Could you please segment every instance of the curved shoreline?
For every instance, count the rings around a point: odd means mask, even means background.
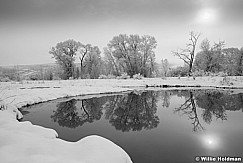
[[[84,157],[73,155],[63,158],[62,151],[58,150],[63,146],[70,150],[74,150],[74,154],[76,149],[82,148],[83,144],[81,143],[83,139],[75,143],[71,143],[57,139],[57,133],[53,130],[38,126],[33,125],[30,123],[19,123],[15,118],[21,118],[22,116],[18,109],[27,105],[31,105],[61,98],[109,93],[117,93],[131,91],[138,88],[142,90],[151,87],[159,87],[165,89],[194,89],[192,88],[201,89],[207,88],[218,89],[234,89],[234,91],[240,88],[239,92],[243,92],[242,78],[238,81],[232,79],[234,85],[220,85],[221,78],[204,78],[202,77],[195,80],[187,78],[169,78],[166,80],[156,78],[154,79],[146,79],[138,80],[130,79],[126,80],[108,79],[96,79],[57,81],[26,81],[22,83],[0,83],[1,92],[0,99],[1,105],[6,106],[0,110],[0,126],[1,137],[5,142],[5,148],[0,148],[0,155],[4,162],[11,162],[9,161],[17,162],[27,162],[25,157],[29,156],[28,151],[33,145],[36,147],[37,153],[44,158],[48,155],[46,162],[55,162],[57,158],[65,160],[82,160],[94,160],[89,162],[95,162],[95,160],[100,160],[102,155],[103,162],[107,162],[107,159],[117,162],[132,162],[130,158],[125,151],[113,143],[111,142],[95,136],[87,139],[94,140],[102,144],[106,144],[104,148],[109,148],[106,150],[117,151],[117,152],[112,159],[104,150],[98,149],[95,145],[91,147],[97,152],[97,156],[92,156],[88,155]],[[43,149],[53,149],[47,144],[53,144],[56,150],[49,151],[54,156],[51,156],[47,153],[43,153]],[[11,158],[5,157],[10,150],[18,153],[15,158]],[[30,155],[33,156],[31,162],[38,162],[39,157],[35,158],[36,155]],[[19,140],[13,144],[13,140]],[[87,146],[92,143],[88,141]],[[22,151],[17,150],[22,148]],[[19,142],[26,142],[24,144]],[[37,142],[41,139],[40,143]],[[67,146],[63,144],[69,144]]]

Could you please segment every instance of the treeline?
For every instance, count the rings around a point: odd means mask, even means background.
[[[93,46],[89,44],[85,45],[79,42],[73,40],[69,40],[58,43],[54,48],[53,46],[50,52],[62,68],[63,72],[61,77],[62,79],[77,78],[105,78],[103,77],[114,78],[118,76],[132,77],[138,74],[143,77],[165,77],[169,76],[173,77],[178,76],[186,76],[191,75],[198,76],[202,76],[220,73],[227,75],[242,75],[243,71],[243,48],[240,49],[236,48],[225,48],[225,41],[220,41],[211,45],[208,39],[203,40],[200,45],[200,51],[195,55],[197,41],[200,35],[190,31],[190,41],[187,45],[187,47],[180,52],[171,52],[185,62],[184,66],[175,67],[171,67],[167,59],[162,59],[160,63],[155,63],[155,51],[157,44],[156,39],[152,36],[146,35],[142,36],[121,34],[112,38],[103,50],[104,57],[101,57],[101,51],[97,46]],[[76,66],[74,63],[77,58],[80,62],[80,66]]]
[[[202,76],[216,74],[220,73],[225,75],[223,76],[230,75],[234,75],[241,76],[243,72],[243,48],[240,49],[236,48],[225,48],[225,41],[220,41],[211,45],[209,40],[205,39],[201,42],[200,47],[200,52],[196,53],[196,48],[199,38],[201,34],[200,33],[190,32],[189,37],[189,41],[184,49],[180,49],[176,51],[172,51],[172,55],[173,54],[185,62],[185,66],[173,70],[172,76],[176,75],[183,76],[187,75],[192,76],[198,76],[196,75]]]
[[[243,48],[225,48],[225,41],[220,41],[211,45],[208,39],[203,40],[200,45],[200,51],[196,54],[196,47],[200,34],[192,32],[190,32],[189,42],[184,49],[171,52],[185,62],[184,66],[172,67],[167,59],[162,59],[159,64],[155,60],[155,50],[157,46],[157,40],[152,36],[146,35],[140,36],[136,34],[131,35],[121,34],[112,38],[105,47],[101,51],[98,46],[83,43],[70,39],[56,44],[56,46],[52,47],[49,52],[56,61],[57,65],[53,66],[35,66],[29,69],[21,69],[17,66],[10,68],[0,68],[0,81],[21,80],[45,80],[68,79],[86,79],[109,78],[125,78],[123,79],[134,77],[138,78],[147,77],[173,77],[193,75],[196,76],[202,76],[220,73],[227,75],[234,75],[241,76],[243,73]],[[103,53],[101,58],[102,51]]]
[[[52,47],[49,53],[56,59],[56,61],[61,67],[63,71],[63,74],[61,78],[65,79],[74,78],[97,78],[101,75],[119,76],[123,74],[126,74],[131,77],[136,74],[140,74],[145,77],[150,77],[155,76],[156,72],[155,53],[154,51],[157,45],[157,42],[154,37],[146,35],[142,36],[136,35],[131,35],[121,34],[118,36],[114,36],[103,50],[104,52],[104,57],[101,57],[101,52],[99,48],[90,44],[83,44],[80,42],[73,40],[69,40],[62,42],[58,43],[55,47]],[[75,63],[78,59],[80,66],[76,66]]]
[[[196,55],[193,63],[192,70],[192,75],[197,76],[217,75],[230,76],[242,76],[243,74],[243,48],[240,48],[242,49],[231,47],[233,48],[225,48],[225,43],[224,41],[220,41],[217,43],[212,44],[214,45],[210,45],[210,42],[206,39],[201,42],[200,46],[200,50]],[[184,66],[179,66],[175,68],[170,68],[170,70],[168,74],[168,76],[188,76],[189,74],[189,66],[185,63]]]

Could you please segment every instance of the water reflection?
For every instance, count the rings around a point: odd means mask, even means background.
[[[72,99],[68,101],[58,103],[56,106],[57,108],[51,116],[54,122],[57,122],[60,126],[72,128],[75,128],[82,125],[87,122],[91,123],[95,121],[100,119],[103,113],[101,108],[105,108],[105,117],[109,120],[110,124],[118,130],[125,132],[130,131],[139,131],[143,129],[151,129],[156,127],[159,123],[159,119],[157,115],[155,115],[157,110],[157,100],[156,92],[149,91],[151,92],[141,92],[138,94],[133,92],[125,96],[115,96],[107,97],[106,101],[102,100],[102,98],[82,99],[80,102],[80,106],[81,107],[77,108],[77,99]]]
[[[215,119],[227,120],[226,109],[231,109],[231,108],[230,104],[229,106],[230,98],[225,92],[224,94],[217,91],[207,91],[203,93],[198,93],[196,97],[197,99],[197,104],[199,107],[204,109],[202,115],[204,121],[209,124],[212,122],[212,117],[214,116],[217,118]]]
[[[107,101],[106,108],[107,108],[106,113],[106,119],[109,119],[109,122],[118,130],[120,130],[124,132],[131,131],[139,131],[143,129],[151,129],[156,127],[159,123],[159,119],[157,115],[156,116],[157,107],[156,102],[157,104],[157,93],[155,92],[149,91],[151,92],[142,92],[141,94],[131,93],[126,96],[115,97],[108,102]]]
[[[134,131],[138,131],[156,128],[160,121],[157,111],[158,104],[165,108],[169,108],[171,104],[171,98],[175,96],[185,99],[182,103],[173,109],[174,113],[188,118],[192,124],[192,130],[195,132],[204,130],[203,122],[210,124],[214,118],[219,119],[223,121],[227,120],[227,115],[226,110],[234,111],[243,109],[243,94],[229,94],[231,93],[212,90],[202,90],[198,91],[192,90],[177,91],[169,90],[167,91],[156,91],[134,92],[124,95],[105,96],[103,97],[87,99],[73,99],[57,103],[52,115],[50,116],[53,121],[63,127],[74,128],[84,125],[86,123],[91,123],[100,119],[104,113],[104,118],[108,120],[111,125],[115,127],[115,129],[123,132]],[[28,114],[29,111],[23,110],[23,113]]]
[[[102,136],[111,140],[128,152],[134,162],[138,162],[142,163],[149,162],[194,162],[195,156],[223,156],[227,155],[238,156],[242,155],[243,148],[239,142],[242,142],[242,133],[243,135],[242,124],[243,120],[240,111],[243,107],[243,94],[233,94],[229,92],[214,90],[161,90],[157,91],[132,92],[128,94],[110,95],[85,99],[78,98],[69,100],[55,101],[24,108],[25,113],[24,120],[28,120],[35,124],[46,127],[56,129],[60,139],[75,142],[86,136],[95,134]],[[171,157],[171,153],[175,153],[177,157]]]
[[[192,91],[189,92],[189,97],[186,96],[188,95],[184,95],[185,97],[185,101],[180,107],[176,108],[175,109],[174,113],[182,112],[182,114],[188,116],[189,118],[192,122],[193,127],[193,131],[195,132],[199,130],[204,130],[204,127],[202,126],[198,117],[197,108],[195,102],[195,98]]]
[[[60,126],[64,127],[75,128],[82,125],[87,122],[91,123],[95,121],[100,119],[102,115],[101,105],[102,107],[101,100],[100,100],[96,98],[86,100],[86,99],[81,100],[81,104],[80,104],[78,109],[77,107],[77,101],[76,99],[72,99],[68,101],[58,103],[56,106],[57,108],[54,112],[53,110],[54,113],[51,117],[55,123],[56,121]]]
[[[197,111],[197,108],[202,109],[202,115],[203,121],[209,124],[211,123],[213,118],[219,119],[223,121],[227,120],[227,117],[226,110],[235,111],[243,109],[243,95],[241,94],[231,94],[228,92],[223,92],[215,90],[202,90],[200,91],[183,91],[178,94],[178,96],[182,96],[185,97],[185,101],[180,107],[176,108],[175,109],[175,114],[179,112],[183,115],[187,115],[193,122],[192,121],[193,127],[193,131],[203,130],[205,128],[201,125]]]
[[[171,91],[162,91],[161,93],[160,91],[160,96],[159,96],[162,101],[162,107],[164,107],[168,108],[170,105],[170,101],[172,93]]]
[[[77,107],[74,105],[78,102],[76,100],[72,99],[72,100],[65,102],[61,102],[57,104],[57,108],[53,115],[51,115],[51,118],[55,121],[53,122],[58,122],[59,125],[65,127],[74,128],[78,126],[80,121],[81,121],[81,118],[79,118],[77,110]]]

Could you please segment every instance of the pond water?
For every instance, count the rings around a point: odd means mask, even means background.
[[[211,156],[215,157],[220,156],[243,157],[243,94],[234,94],[225,91],[211,90],[166,90],[148,91],[139,91],[131,92],[126,94],[106,95],[94,97],[78,97],[67,99],[63,99],[22,108],[21,111],[24,115],[23,121],[30,121],[34,124],[54,129],[58,132],[59,138],[65,140],[74,142],[79,140],[86,136],[95,134],[109,139],[124,149],[130,156],[134,163],[178,162],[195,162],[195,156]]]

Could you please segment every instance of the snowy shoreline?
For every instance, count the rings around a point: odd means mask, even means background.
[[[58,139],[56,131],[39,126],[33,125],[29,122],[23,122],[19,123],[16,118],[21,118],[22,116],[18,109],[26,105],[30,105],[66,97],[71,97],[83,95],[91,95],[107,93],[115,93],[131,91],[138,89],[146,89],[146,87],[162,87],[166,89],[170,89],[175,86],[177,90],[181,87],[192,88],[200,88],[239,89],[238,92],[243,92],[243,77],[228,77],[227,82],[225,82],[223,77],[197,77],[195,80],[191,78],[167,78],[166,80],[158,78],[137,80],[131,79],[124,80],[110,79],[91,79],[77,80],[55,81],[31,81],[0,83],[0,92],[1,90],[0,101],[1,108],[0,115],[0,124],[1,140],[4,141],[0,143],[0,155],[2,162],[76,162],[85,162],[89,163],[98,162],[132,162],[130,158],[126,152],[118,146],[106,139],[98,136],[90,136],[82,139],[75,143],[68,142]],[[14,153],[14,157],[10,156]]]

